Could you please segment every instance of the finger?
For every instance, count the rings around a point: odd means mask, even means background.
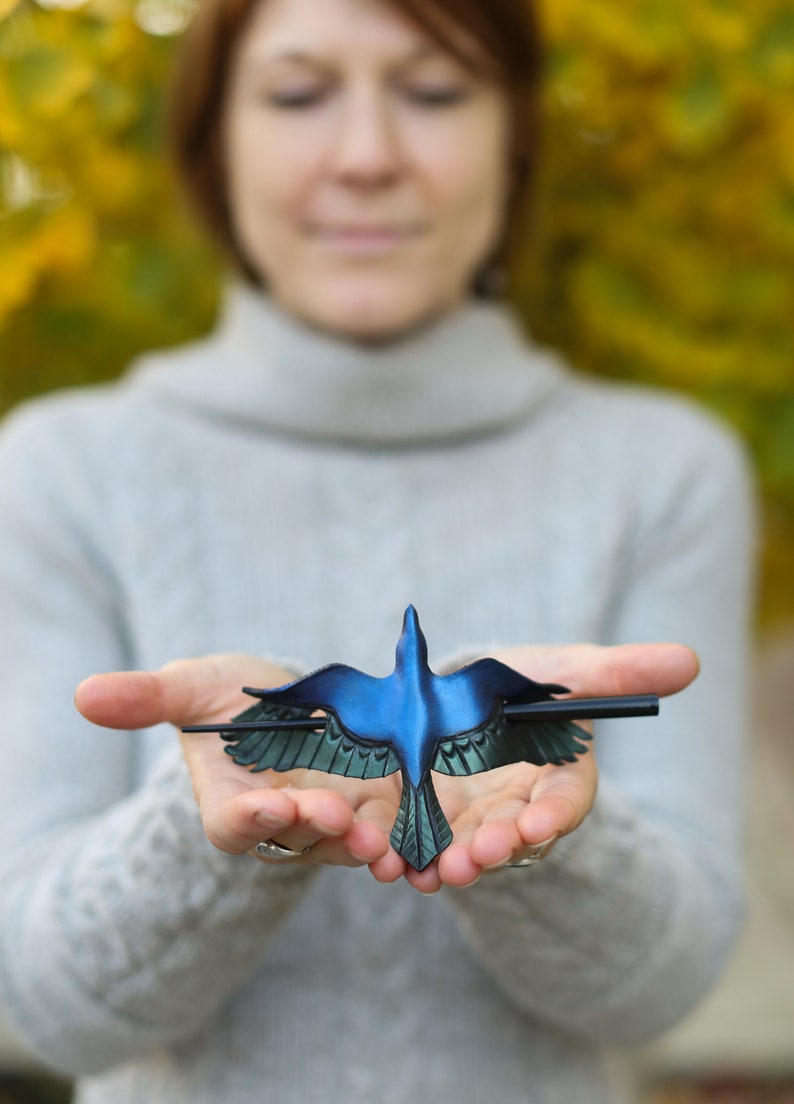
[[[295,850],[312,849],[305,857],[307,861],[337,865],[356,866],[367,865],[383,857],[389,850],[388,832],[383,828],[385,802],[375,799],[360,806],[365,816],[357,816],[351,803],[342,794],[326,789],[303,790],[291,789],[286,794],[283,790],[275,792],[289,799],[294,804],[295,815],[290,824],[274,826],[272,821],[273,801],[267,802],[267,811],[264,816],[257,814],[253,818],[258,825],[271,831],[266,837],[260,832],[257,842],[265,838],[275,838],[283,846]]]
[[[462,888],[472,884],[483,874],[483,866],[473,859],[469,845],[465,840],[455,839],[438,859],[438,873],[441,884],[457,888]]]
[[[456,821],[454,842],[441,854],[438,862],[439,876],[443,884],[458,887],[464,887],[473,884],[483,872],[497,867],[512,859],[526,847],[516,819],[526,806],[526,802],[517,800],[500,804],[500,813],[495,813],[480,823]]]
[[[368,864],[386,856],[390,850],[390,836],[395,816],[395,803],[390,797],[375,795],[354,804],[355,819],[352,827],[345,837],[345,845],[355,857],[365,860]],[[387,862],[382,871],[386,872],[392,864]],[[399,877],[403,870],[399,870],[394,876]],[[374,851],[375,840],[379,846]]]
[[[214,788],[198,800],[206,834],[213,844],[221,850],[237,853],[248,851],[265,839],[277,838],[284,847],[297,850],[316,845],[323,839],[342,837],[352,827],[353,811],[341,795],[332,791],[273,788],[263,789],[255,788],[231,795]]]
[[[518,832],[514,823],[508,822],[502,835],[493,834],[489,840],[478,840],[476,846],[451,845],[441,856],[438,863],[439,875],[442,884],[457,887],[470,886],[482,876],[506,867],[520,864],[523,859],[532,858],[536,861],[547,856],[557,839],[557,834],[537,843],[527,845]],[[513,846],[508,846],[509,841],[513,841]]]
[[[517,826],[524,844],[536,847],[553,836],[564,837],[579,827],[592,807],[596,791],[596,771],[593,763],[592,770],[564,773],[565,767],[555,768],[559,776],[552,776],[540,782],[531,801],[517,817]]]
[[[397,795],[393,779],[354,780],[338,776],[306,771],[302,773],[304,786],[308,777],[322,779],[317,788],[321,790],[332,790],[342,795],[353,811],[354,819],[351,827],[341,840],[341,847],[336,845],[331,861],[341,861],[340,857],[344,849],[344,861],[349,865],[375,862],[386,855],[389,850],[389,839],[396,813]],[[402,870],[394,871],[394,877],[401,876]],[[295,799],[300,803],[302,799],[299,792]],[[388,874],[388,865],[382,872]]]
[[[467,843],[472,862],[486,869],[491,869],[522,856],[525,849],[536,847],[554,837],[566,834],[578,827],[591,808],[595,797],[597,782],[597,768],[594,754],[590,753],[574,763],[541,769],[526,778],[514,779],[511,787],[498,795],[483,809],[483,801],[479,802],[455,823],[455,840]],[[446,868],[441,863],[442,878],[446,878]]]
[[[453,822],[454,840],[438,859],[439,877],[443,884],[460,887],[472,884],[486,868],[507,860],[513,851],[524,846],[516,821],[518,814],[526,806],[526,800],[505,798],[484,811],[483,802],[476,803]]]
[[[699,671],[699,661],[696,653],[684,645],[673,643],[655,644],[629,644],[610,647],[589,646],[593,653],[593,664],[591,668],[584,667],[577,692],[582,695],[597,694],[607,695],[616,694],[654,693],[665,696],[680,692],[696,678]]]
[[[474,808],[468,807],[463,813],[452,821],[453,837],[452,841],[430,864],[419,872],[407,864],[404,877],[409,884],[423,894],[437,893],[443,884],[447,884],[460,887],[471,884],[481,874],[481,867],[473,863],[469,851],[469,842],[473,833],[480,821],[480,816]]]
[[[539,775],[535,767],[523,770],[513,767],[488,772],[486,784],[476,785],[477,780],[486,777],[481,775],[466,780],[466,786],[457,785],[458,797],[468,796],[468,803],[462,800],[450,821],[454,834],[454,843],[439,859],[440,875],[445,884],[469,885],[483,868],[506,861],[517,848],[524,847],[516,822],[517,818],[531,797],[533,785]],[[461,853],[461,848],[468,849],[468,856]],[[448,801],[444,808],[451,808]]]
[[[650,644],[630,644],[607,647],[589,644],[582,644],[560,647],[516,647],[497,652],[497,658],[539,681],[557,682],[567,686],[578,696],[591,696],[654,693],[664,696],[678,692],[690,684],[699,672],[699,659],[692,649],[678,643],[654,643]]]
[[[76,688],[74,700],[78,711],[93,723],[113,728],[143,728],[166,719],[158,708],[161,691],[156,674],[148,672],[115,672],[90,676]]]
[[[314,833],[308,834],[298,831],[297,826],[294,831],[279,829],[278,836],[268,836],[269,840],[287,849],[298,852],[294,858],[274,857],[260,854],[255,845],[251,852],[254,857],[267,864],[289,862],[301,862],[314,865],[338,865],[350,867],[360,867],[380,860],[389,849],[388,841],[376,826],[365,822],[354,822],[349,832],[340,837],[324,835],[313,839]]]
[[[436,863],[422,872],[407,871],[406,878],[410,884],[424,893],[436,892],[442,884],[461,888],[473,884],[483,872],[485,867],[507,861],[515,851],[526,846],[517,825],[517,818],[529,799],[531,787],[517,787],[527,791],[522,793],[507,792],[495,799],[487,794],[474,801],[452,820],[454,834],[453,841],[440,855]]]
[[[369,864],[370,871],[376,880],[383,883],[394,883],[406,874],[409,864],[395,851],[393,847],[389,846],[383,856]]]
[[[367,865],[367,859],[354,854],[346,844],[345,840],[323,837],[314,844],[309,844],[305,848],[293,847],[282,839],[273,837],[269,841],[289,850],[295,851],[295,856],[270,856],[259,852],[257,844],[250,852],[253,857],[267,865],[281,865],[285,863],[300,863],[304,865],[331,865],[355,868]],[[371,852],[380,852],[384,846],[383,840],[379,840],[376,847],[367,845],[365,849]]]
[[[540,843],[529,846],[523,845],[502,862],[486,868],[484,874],[488,874],[506,868],[531,866],[546,858],[553,848],[558,838],[556,835]]]
[[[389,854],[390,848],[388,835],[378,825],[366,820],[355,819],[351,828],[345,835],[341,841],[346,853],[348,865],[370,865],[382,860]]]
[[[284,846],[298,850],[308,846],[311,850],[305,857],[310,862],[350,866],[363,866],[380,858],[387,852],[389,845],[388,837],[379,825],[370,821],[357,819],[348,802],[342,816],[342,807],[330,799],[341,795],[328,791],[296,791],[293,795],[299,814],[291,828],[279,834],[278,841]]]
[[[489,820],[481,825],[473,834],[469,846],[470,854],[474,863],[487,870],[499,866],[512,859],[515,853],[524,848],[525,842],[518,828],[517,818],[526,806],[524,802],[515,811],[514,815],[503,815]]]
[[[436,893],[440,890],[442,883],[439,872],[438,861],[434,861],[422,871],[418,871],[409,865],[406,866],[405,879],[410,885],[424,895],[431,895]]]
[[[157,672],[115,672],[95,675],[81,682],[75,694],[75,703],[79,711],[90,720],[105,727],[138,729],[167,721],[179,726],[196,722],[227,718],[236,703],[242,704],[247,700],[239,688],[247,684],[265,686],[283,684],[285,673],[276,665],[255,657],[233,654],[221,654],[171,662]]]

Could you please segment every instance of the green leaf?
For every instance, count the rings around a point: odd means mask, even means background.
[[[722,77],[712,69],[699,69],[669,99],[664,112],[664,121],[667,134],[674,146],[683,151],[690,150],[695,151],[708,150],[720,141],[726,134],[730,120],[731,108]]]
[[[91,87],[93,76],[91,68],[87,63],[60,49],[43,44],[22,55],[11,59],[6,63],[6,78],[10,92],[19,110],[29,115],[32,120],[54,122],[68,114],[75,100]]]
[[[794,83],[794,11],[789,4],[773,14],[756,41],[752,54],[754,66],[759,75],[775,87],[787,87]]]

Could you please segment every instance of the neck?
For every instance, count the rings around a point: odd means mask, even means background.
[[[138,376],[147,388],[172,402],[177,401],[225,417],[256,423],[279,432],[379,446],[427,443],[491,432],[524,418],[559,386],[562,370],[547,356],[528,345],[509,309],[474,300],[418,328],[377,344],[358,342],[311,327],[281,309],[259,291],[237,285],[230,290],[219,327],[211,338],[182,352],[149,363]]]

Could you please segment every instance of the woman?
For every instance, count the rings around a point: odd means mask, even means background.
[[[189,348],[146,359],[118,386],[43,401],[12,419],[2,441],[3,712],[14,741],[3,804],[2,995],[20,1029],[51,1064],[80,1076],[79,1102],[246,1100],[608,1102],[626,1098],[615,1048],[651,1037],[681,1016],[715,977],[737,927],[737,818],[748,525],[744,470],[733,441],[682,402],[578,379],[523,340],[506,309],[475,298],[513,231],[529,169],[520,112],[534,98],[536,42],[515,1],[207,0],[186,48],[177,122],[182,163],[248,282],[233,287],[217,332]],[[644,642],[683,638],[700,652],[704,674],[654,722],[605,724],[598,730],[599,792],[593,755],[544,772],[525,764],[437,786],[456,838],[435,864],[412,872],[387,844],[398,797],[395,778],[362,784],[315,774],[250,775],[224,757],[217,737],[184,737],[180,753],[171,725],[225,719],[243,707],[242,684],[277,685],[333,659],[384,675],[407,603],[418,606],[437,671],[489,650],[536,679],[565,682],[576,694],[682,690],[698,664],[688,647]],[[124,669],[83,682],[76,703],[89,720],[130,731],[122,738],[57,709],[86,673]],[[256,843],[276,840],[287,856],[258,856]],[[532,870],[512,866],[543,853]]]

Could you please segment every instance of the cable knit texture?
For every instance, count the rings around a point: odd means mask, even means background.
[[[116,385],[40,400],[10,417],[0,440],[0,705],[7,745],[0,781],[0,990],[6,1013],[47,1063],[79,1076],[79,1104],[217,1104],[219,1100],[377,1104],[497,1100],[504,1104],[616,1104],[626,1098],[615,1049],[660,1032],[690,1008],[718,973],[739,921],[737,868],[750,510],[743,459],[729,435],[684,401],[580,378],[526,340],[504,307],[472,305],[391,345],[358,347],[303,327],[245,288],[234,288],[217,331],[191,346],[146,358]],[[411,601],[419,611],[436,670],[458,649],[535,642],[682,640],[699,649],[704,673],[653,721],[602,722],[596,733],[602,783],[593,814],[538,867],[489,874],[473,887],[424,899],[403,883],[381,887],[363,870],[269,866],[219,853],[205,840],[174,733],[166,727],[126,734],[93,728],[70,708],[74,685],[95,670],[156,667],[173,658],[227,650],[294,657],[306,670],[337,659],[379,675],[389,673],[404,607]]]

